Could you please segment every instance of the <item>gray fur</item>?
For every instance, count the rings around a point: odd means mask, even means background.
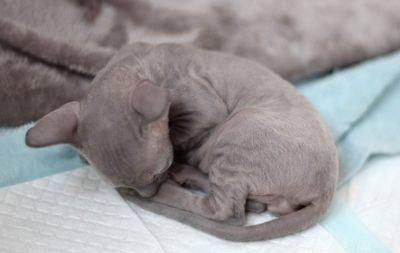
[[[115,49],[126,43],[127,35],[123,17],[110,7],[104,8],[103,12],[99,14],[96,19],[90,23],[84,18],[85,7],[69,1],[37,0],[33,1],[17,0],[0,0],[0,108],[0,126],[7,126],[19,125],[29,121],[36,120],[67,102],[82,98],[87,92],[94,74],[105,65]]]
[[[206,49],[225,52],[243,57],[260,63],[287,79],[293,80],[326,71],[395,50],[400,47],[400,2],[396,0],[386,0],[384,5],[380,0],[355,0],[344,3],[340,0],[310,1],[287,0],[283,1],[269,0],[254,0],[251,4],[243,0],[222,0],[218,1],[206,0],[176,1],[152,0],[110,0],[106,1],[94,0],[0,0],[0,38],[1,50],[8,53],[0,55],[0,62],[18,62],[18,68],[23,70],[18,77],[8,74],[14,70],[7,64],[0,65],[0,72],[7,74],[6,78],[0,78],[0,97],[7,98],[0,101],[0,108],[7,108],[0,111],[0,125],[16,125],[37,119],[65,102],[80,99],[86,92],[88,82],[104,65],[112,54],[113,49],[118,49],[129,41],[168,42],[183,43]],[[10,105],[17,105],[17,110],[12,112],[8,109]],[[83,87],[77,87],[79,83],[84,83]],[[41,71],[36,70],[39,64]],[[59,89],[66,91],[64,95]]]
[[[78,45],[72,42],[68,42],[55,38],[49,37],[44,34],[40,34],[35,31],[24,26],[11,21],[6,18],[0,18],[0,41],[29,55],[36,57],[49,63],[68,68],[81,73],[94,76],[99,70],[103,68],[116,51],[116,50],[86,45]]]
[[[44,63],[24,54],[19,53],[7,47],[0,44],[0,99],[1,103],[0,118],[0,126],[10,126],[23,124],[30,120],[36,120],[53,110],[70,101],[81,99],[87,92],[90,87],[92,79],[86,76],[57,68],[51,67]]]
[[[44,117],[27,133],[27,144],[33,146],[44,146],[59,143],[71,143],[103,174],[117,187],[133,189],[142,196],[150,199],[155,211],[182,221],[225,239],[242,241],[268,239],[298,232],[315,224],[328,207],[335,190],[337,174],[337,160],[335,146],[329,132],[317,113],[294,87],[267,69],[253,62],[224,54],[211,52],[175,44],[163,44],[155,46],[143,43],[135,43],[120,50],[100,72],[93,81],[93,86],[81,101],[68,104]],[[182,163],[208,174],[207,196],[198,195],[168,180],[164,183],[168,167],[177,182],[184,183],[188,178],[179,179]],[[283,216],[271,222],[251,227],[221,225],[219,221],[239,226],[245,224],[245,206],[248,200],[266,204],[270,211]],[[203,222],[205,217],[218,222]],[[144,199],[136,198],[139,203],[147,203]]]
[[[167,42],[186,43],[205,49],[225,52],[258,62],[289,80],[297,80],[328,71],[392,51],[400,48],[400,0],[388,0],[383,4],[381,0],[355,0],[343,2],[342,0],[313,0],[309,1],[287,0],[254,0],[250,2],[245,0],[192,0],[188,1],[140,0],[108,0],[110,1],[130,3],[134,8],[125,7],[126,10],[138,9],[143,11],[131,11],[129,16],[135,19],[134,28],[131,32],[131,41],[141,41],[153,43]],[[144,31],[139,33],[134,32],[137,30]]]

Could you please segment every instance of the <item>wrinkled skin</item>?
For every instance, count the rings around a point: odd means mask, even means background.
[[[102,95],[97,89],[101,83],[108,81],[100,76],[95,81],[90,93],[81,102],[71,102],[52,112],[40,120],[37,125],[28,131],[26,139],[28,145],[37,147],[60,143],[69,143],[75,146],[86,160],[95,167],[112,182],[114,186],[133,188],[143,197],[149,197],[155,194],[159,185],[165,178],[167,170],[171,164],[173,159],[171,142],[168,137],[168,122],[167,115],[169,104],[167,100],[168,93],[158,88],[148,81],[140,82],[137,86],[131,87],[126,90],[117,90],[110,96],[114,98],[109,100],[109,94]],[[160,102],[159,109],[154,105],[149,105],[150,100],[142,99],[150,96]],[[140,100],[140,104],[135,103],[131,99]]]
[[[31,146],[44,146],[59,143],[70,143],[77,147],[93,166],[113,182],[115,186],[133,189],[143,197],[151,197],[151,201],[162,206],[149,209],[190,224],[220,237],[232,240],[258,240],[282,236],[301,231],[315,224],[327,209],[335,190],[337,174],[337,161],[335,145],[326,127],[316,112],[294,87],[270,71],[252,62],[231,56],[174,44],[162,44],[157,46],[141,43],[135,43],[119,51],[96,77],[88,94],[82,101],[70,103],[44,117],[27,134],[27,144]],[[245,207],[249,200],[266,204],[269,211],[284,217],[257,226],[239,227],[245,223]],[[191,176],[192,172],[185,173],[181,166],[187,166],[208,176],[208,183]],[[205,189],[208,195],[199,195],[180,186],[185,183],[199,186]],[[226,229],[221,229],[221,223],[210,223],[198,217],[235,225]],[[162,181],[169,166],[174,180]],[[144,201],[135,196],[132,200]],[[178,216],[173,214],[187,212]],[[132,191],[123,191],[129,195]],[[175,162],[170,168],[173,158]]]

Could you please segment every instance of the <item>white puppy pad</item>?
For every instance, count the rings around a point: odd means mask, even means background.
[[[340,190],[340,194],[346,201],[348,205],[359,218],[378,239],[380,240],[394,252],[400,252],[400,161],[400,156],[395,157],[375,159],[367,164],[365,168],[356,176],[351,181],[351,182]]]
[[[95,171],[89,168],[82,168],[74,171],[0,189],[0,252],[5,253],[11,252],[36,253],[68,253],[72,252],[87,253],[101,253],[164,252],[156,240],[146,228],[138,216],[125,203],[115,190],[102,181]]]
[[[125,203],[115,190],[104,182],[92,168],[86,167],[74,171],[0,189],[0,252],[31,252],[36,253],[58,252],[63,253],[77,252],[81,253],[92,252],[98,253],[107,252],[166,252],[170,253],[225,252],[295,252],[338,253],[346,251],[320,224],[300,234],[268,241],[244,243],[238,243],[221,240],[182,224],[144,210],[131,203]],[[397,239],[400,232],[400,184],[396,183],[400,175],[400,157],[372,161],[366,169],[341,190],[339,195],[371,232],[375,236],[395,252],[400,252],[400,245]],[[250,223],[258,223],[272,218],[268,214],[250,215]]]

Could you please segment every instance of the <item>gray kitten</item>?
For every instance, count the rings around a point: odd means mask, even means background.
[[[155,46],[142,43],[136,43],[121,49],[97,75],[86,97],[80,101],[71,102],[44,117],[27,133],[26,141],[29,146],[39,147],[60,143],[69,143],[75,146],[88,160],[117,187],[134,189],[142,197],[133,195],[127,198],[161,214],[171,217],[225,239],[241,241],[261,240],[283,236],[301,231],[315,224],[328,208],[335,190],[338,169],[335,145],[326,127],[318,114],[294,87],[267,69],[253,62],[220,53],[206,51],[175,44],[162,44]],[[245,224],[245,207],[248,200],[258,203],[266,204],[269,211],[282,216],[272,221],[253,226],[237,226]],[[206,188],[207,195],[199,195],[178,185],[186,183]],[[168,169],[175,181],[165,180]],[[199,180],[204,174],[208,175],[208,180]]]

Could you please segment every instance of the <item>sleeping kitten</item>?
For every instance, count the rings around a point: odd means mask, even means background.
[[[44,117],[27,134],[26,141],[29,146],[39,147],[61,143],[69,143],[75,146],[88,160],[95,167],[117,187],[132,189],[149,200],[136,196],[127,198],[154,211],[179,220],[222,238],[241,241],[260,240],[278,237],[301,231],[315,224],[328,208],[335,190],[338,169],[335,145],[326,127],[318,114],[294,87],[267,69],[253,62],[232,56],[174,44],[162,44],[155,46],[143,43],[135,43],[119,51],[96,77],[88,94],[82,100],[69,103]],[[269,211],[282,216],[272,221],[253,226],[236,226],[245,224],[245,205],[248,200],[266,204]],[[169,170],[176,182],[182,184],[190,180],[192,172],[188,172],[187,168],[209,175],[207,183],[199,183],[207,188],[207,196],[195,194],[170,180],[164,181]]]

